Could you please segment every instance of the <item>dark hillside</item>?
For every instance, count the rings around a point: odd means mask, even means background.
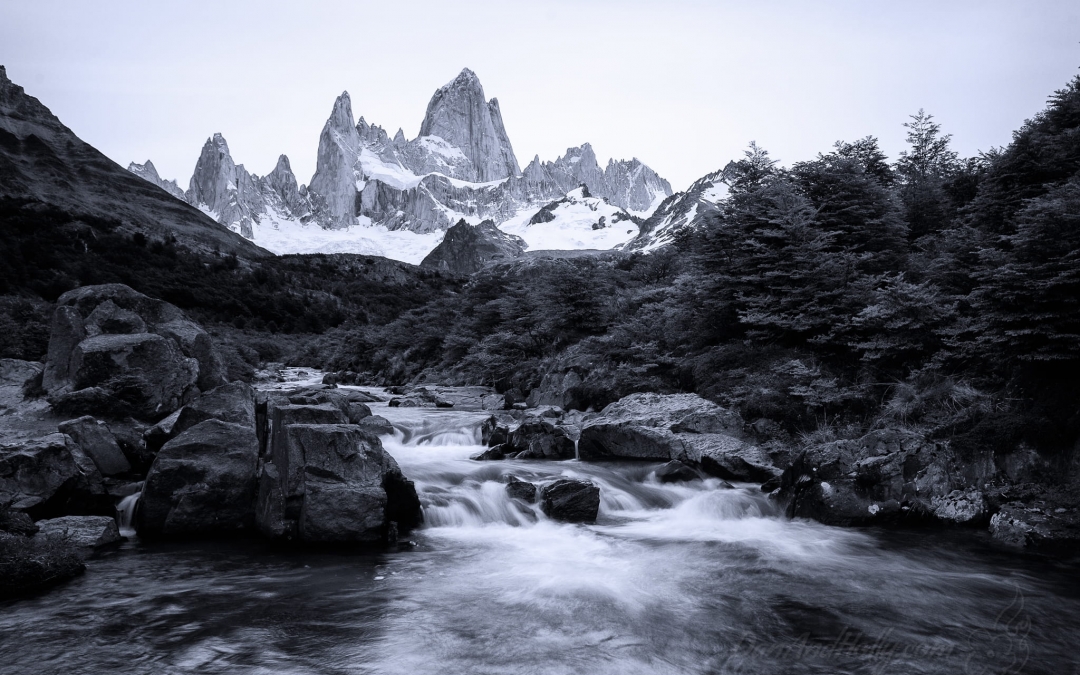
[[[198,210],[132,174],[83,141],[57,119],[46,106],[9,80],[4,67],[0,65],[0,197],[35,200],[76,217],[105,218],[115,223],[117,230],[130,236],[138,231],[151,238],[174,238],[192,250],[217,251],[253,259],[270,256],[268,252],[214,221]]]

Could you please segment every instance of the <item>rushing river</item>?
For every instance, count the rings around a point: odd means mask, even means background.
[[[1080,674],[1080,565],[997,549],[972,533],[895,533],[849,530],[784,519],[754,485],[726,489],[717,481],[661,486],[651,475],[657,464],[589,464],[578,462],[475,462],[480,412],[384,408],[373,404],[397,429],[384,443],[419,489],[428,524],[398,550],[374,553],[290,552],[255,542],[146,544],[134,540],[89,561],[86,575],[36,598],[0,604],[0,673],[79,675],[145,673],[311,674],[382,673],[461,675],[491,673],[600,674],[673,673],[1035,673]],[[594,526],[558,524],[508,499],[503,486],[508,473],[533,482],[564,476],[588,478],[601,487],[600,517]]]

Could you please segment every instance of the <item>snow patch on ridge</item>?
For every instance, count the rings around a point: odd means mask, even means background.
[[[554,218],[546,222],[529,223],[538,212],[532,208],[520,210],[516,215],[498,226],[502,231],[518,236],[526,241],[529,250],[565,250],[610,249],[623,245],[636,237],[640,231],[638,225],[632,221],[626,211],[610,204],[602,198],[584,196],[583,189],[579,188],[568,193],[565,198],[545,207]]]
[[[324,229],[315,223],[307,224],[284,218],[274,212],[262,216],[252,227],[254,243],[278,255],[322,253],[348,253],[380,256],[416,265],[441,242],[445,234],[441,231],[420,234],[407,230],[392,231],[381,225],[372,225],[369,218],[359,217],[355,226],[342,229]]]

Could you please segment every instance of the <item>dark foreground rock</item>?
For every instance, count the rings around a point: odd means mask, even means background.
[[[556,460],[571,459],[575,457],[575,444],[568,431],[547,420],[527,420],[509,432],[506,444],[507,453],[516,453],[516,459],[552,459]]]
[[[120,417],[128,415],[156,420],[176,410],[199,391],[208,391],[225,383],[225,366],[208,333],[171,304],[145,296],[122,284],[81,287],[64,294],[58,299],[52,322],[48,353],[42,377],[42,385],[54,407],[63,414]]]
[[[50,389],[50,401],[59,413],[85,413],[117,416],[127,414],[144,419],[157,418],[175,410],[197,392],[198,362],[186,357],[172,341],[156,334],[140,333],[127,335],[100,335],[82,340],[72,350],[67,375],[62,385]]]
[[[15,359],[0,359],[0,414],[6,414],[19,408],[34,387],[35,380],[41,377],[43,370],[43,364]]]
[[[1003,505],[990,521],[989,530],[995,540],[1011,546],[1070,551],[1080,550],[1080,513],[1076,508],[1060,507],[1043,508],[1017,503]]]
[[[9,598],[37,592],[66,581],[85,572],[85,564],[80,551],[61,537],[20,536],[0,532],[0,598]]]
[[[0,532],[25,536],[30,536],[38,532],[39,528],[26,513],[5,507],[0,507]]]
[[[97,549],[117,543],[122,540],[115,518],[107,516],[65,516],[52,519],[38,521],[39,532],[36,537],[59,537],[65,539],[70,545],[82,549]]]
[[[855,440],[841,440],[810,447],[784,473],[777,497],[787,503],[788,516],[811,518],[827,524],[851,526],[913,524],[935,520],[935,510],[954,522],[976,522],[975,508],[953,490],[965,491],[960,464],[947,444],[929,440],[917,433],[898,430],[881,430]]]
[[[391,422],[382,416],[372,415],[360,420],[357,424],[362,427],[375,434],[380,436],[393,434],[394,428]]]
[[[63,422],[58,425],[59,431],[71,437],[83,452],[89,456],[103,476],[113,476],[131,471],[131,465],[124,454],[107,424],[90,416],[86,416]]]
[[[507,446],[501,444],[487,449],[482,452],[472,456],[469,458],[475,461],[493,461],[503,460],[507,457],[506,452]]]
[[[685,464],[676,460],[672,460],[657,469],[655,473],[657,480],[661,483],[685,482],[700,479],[698,473]]]
[[[597,516],[600,502],[599,487],[589,482],[571,479],[561,479],[542,487],[540,491],[541,509],[550,518],[564,522],[581,523],[593,523]]]
[[[518,499],[530,504],[535,503],[537,498],[537,489],[535,484],[518,479],[516,476],[510,475],[506,487],[507,494],[512,498]]]
[[[135,526],[140,537],[178,537],[228,535],[251,529],[254,524],[254,511],[258,449],[258,442],[253,428],[212,419],[200,423],[180,434],[162,447],[146,478],[136,513]]]
[[[271,461],[264,464],[259,486],[257,522],[260,531],[271,538],[317,543],[373,543],[387,540],[397,533],[404,533],[418,525],[422,516],[414,485],[403,476],[395,461],[384,450],[377,436],[357,425],[288,423],[281,413],[275,415]]]
[[[92,461],[69,436],[56,432],[36,440],[22,441],[7,445],[0,445],[0,503],[25,512],[35,518],[41,518],[59,515],[105,513],[111,511],[111,501],[105,491],[100,473]]]
[[[206,420],[214,419],[251,428],[255,428],[255,393],[251,386],[243,382],[233,382],[215,388],[201,394],[182,408],[176,422],[174,433],[180,433]]]
[[[582,460],[627,459],[662,461],[676,460],[688,465],[698,467],[707,473],[727,480],[764,482],[782,473],[764,452],[741,439],[744,423],[739,415],[694,394],[677,394],[669,395],[641,393],[628,396],[606,407],[601,413],[586,420],[582,428],[579,444],[579,455]]]
[[[986,500],[993,515],[989,523],[989,530],[993,538],[1000,543],[1011,546],[1068,552],[1080,552],[1080,480],[1063,471],[1055,484],[1028,482],[996,486],[987,490]]]

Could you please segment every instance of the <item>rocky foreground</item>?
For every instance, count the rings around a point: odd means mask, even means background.
[[[118,502],[140,492],[132,523],[141,538],[256,536],[298,544],[372,544],[392,541],[421,523],[422,515],[414,487],[384,450],[378,436],[389,424],[371,415],[367,395],[326,386],[260,393],[244,382],[226,382],[221,359],[207,333],[175,307],[117,284],[79,288],[60,297],[53,319],[48,357],[44,365],[5,359],[0,366],[0,552],[6,572],[0,593],[7,595],[32,590],[80,573],[86,553],[120,540],[116,519]]]
[[[139,537],[163,539],[251,536],[297,545],[378,545],[392,542],[423,522],[416,490],[378,438],[394,429],[366,405],[377,398],[335,385],[357,380],[356,373],[327,374],[323,384],[257,391],[245,382],[227,382],[223,363],[207,333],[175,307],[114,284],[79,288],[60,297],[55,311],[46,363],[0,360],[0,595],[32,591],[80,573],[88,553],[121,540],[116,518],[118,503],[140,493],[131,522]],[[487,388],[392,387],[392,407],[465,407],[493,411],[481,429],[486,450],[473,458],[480,461],[507,459],[659,462],[654,478],[664,483],[709,478],[760,484],[789,514],[839,526],[936,526],[986,528],[996,540],[1012,546],[1075,549],[1080,541],[1080,515],[1075,484],[1046,480],[1047,467],[1035,451],[1021,446],[1007,456],[959,456],[947,441],[932,440],[914,430],[881,429],[858,438],[802,446],[766,419],[747,424],[738,414],[693,394],[634,393],[597,412],[568,411],[556,404],[573,398],[573,376],[550,377],[523,402],[517,391],[502,396]],[[599,488],[587,481],[561,480],[538,486],[512,477],[506,488],[511,498],[539,506],[551,518],[567,522],[593,522],[599,513]]]

